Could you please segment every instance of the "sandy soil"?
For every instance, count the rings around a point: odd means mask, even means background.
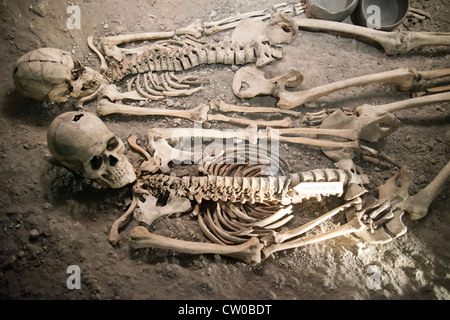
[[[11,75],[14,62],[26,52],[41,47],[53,47],[69,51],[83,64],[98,69],[98,59],[88,48],[86,38],[136,32],[172,30],[190,24],[196,17],[203,21],[216,20],[240,13],[263,9],[280,2],[272,0],[226,1],[209,0],[95,1],[86,0],[77,2],[81,10],[81,29],[68,30],[65,23],[69,16],[65,11],[72,2],[51,0],[2,0],[0,4],[1,52],[0,113],[0,299],[401,299],[450,299],[449,260],[450,195],[448,187],[432,204],[426,217],[418,221],[405,220],[408,230],[406,235],[386,245],[366,245],[352,235],[281,253],[254,266],[228,258],[213,255],[191,256],[160,250],[130,251],[127,240],[129,232],[136,222],[131,222],[121,233],[119,245],[115,248],[107,241],[111,225],[127,209],[124,200],[130,196],[130,187],[119,190],[100,190],[58,165],[47,150],[46,129],[55,116],[75,108],[72,103],[57,104],[41,103],[24,98],[15,90]],[[269,77],[296,68],[303,72],[306,81],[297,89],[304,89],[347,78],[404,67],[427,69],[450,67],[450,54],[446,48],[423,48],[399,57],[388,57],[378,49],[350,39],[320,33],[300,32],[292,44],[283,48],[284,58],[264,68]],[[380,142],[371,146],[406,163],[415,173],[410,192],[414,193],[426,186],[450,159],[450,116],[447,104],[396,112],[402,125],[399,130]],[[231,88],[234,71],[228,66],[200,66],[190,71],[209,80],[204,91],[191,97],[166,99],[151,106],[188,109],[217,98],[236,104],[245,103],[233,95]],[[312,104],[313,109],[297,108],[302,112],[345,106],[353,108],[366,103],[381,104],[406,99],[410,95],[385,85],[372,85],[335,93]],[[190,121],[161,117],[102,116],[110,130],[118,134],[124,141],[133,133],[143,138],[147,129],[154,127],[192,127]],[[318,148],[281,143],[281,154],[288,160],[292,171],[333,167],[333,162],[325,157]],[[408,29],[418,31],[450,31],[449,7],[447,0],[413,1],[413,6],[431,13],[433,19],[411,24]],[[178,217],[158,220],[152,227],[155,232],[169,236],[202,240],[200,230],[188,214]],[[370,192],[376,195],[376,188],[397,172],[398,168],[382,169],[372,164],[356,159],[371,179]],[[331,204],[306,203],[297,208],[297,223],[325,210]],[[69,265],[78,265],[81,271],[81,290],[69,290],[66,285]],[[250,105],[275,106],[276,100],[270,97],[259,97],[248,101]],[[367,284],[374,264],[379,270],[380,287],[376,289]],[[142,160],[138,154],[129,151],[128,156],[135,167]],[[85,110],[95,112],[95,101],[85,105]],[[222,124],[210,123],[213,128],[234,128]],[[221,39],[230,33],[214,34],[213,39]],[[296,125],[305,125],[297,118]]]

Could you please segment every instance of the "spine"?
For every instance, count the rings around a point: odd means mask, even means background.
[[[211,42],[197,46],[184,44],[182,47],[167,46],[163,45],[153,46],[148,49],[137,52],[122,52],[122,61],[113,63],[113,81],[118,81],[126,76],[140,73],[166,71],[180,71],[187,70],[202,64],[244,65],[250,63],[255,63],[258,58],[258,52],[260,52],[260,44],[248,43],[241,45],[235,42],[229,42],[222,41],[218,42]],[[262,46],[267,46],[266,52],[271,52],[271,46],[264,44]]]
[[[141,187],[151,192],[155,191],[173,196],[187,197],[191,200],[195,200],[200,203],[204,200],[239,202],[243,204],[247,202],[252,203],[259,203],[280,204],[287,205],[291,203],[299,203],[305,199],[314,198],[321,199],[322,196],[328,196],[334,194],[323,193],[302,195],[293,188],[300,183],[305,182],[341,182],[345,186],[349,180],[346,171],[339,169],[318,169],[285,176],[267,177],[254,177],[220,176],[211,175],[205,176],[193,176],[179,177],[162,174],[145,176],[141,178],[142,182]]]

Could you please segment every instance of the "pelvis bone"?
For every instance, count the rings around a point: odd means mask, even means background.
[[[296,70],[292,70],[285,75],[275,77],[271,79],[266,79],[262,70],[258,69],[254,66],[250,66],[239,69],[235,74],[232,86],[233,92],[237,97],[242,98],[249,99],[259,95],[278,95],[278,91],[284,91],[285,87],[293,88],[301,84],[304,78],[300,71]]]
[[[356,108],[354,115],[350,116],[345,115],[340,109],[336,111],[322,122],[321,129],[352,129],[356,131],[359,140],[371,142],[375,142],[389,135],[395,131],[400,127],[400,121],[391,113],[393,112],[409,108],[419,107],[431,104],[446,102],[450,101],[450,92],[430,95],[379,106],[365,105]],[[336,161],[346,158],[353,158],[359,151],[359,149],[353,148],[333,148],[325,147],[321,149],[329,158]],[[335,140],[339,140],[339,138],[332,138]]]

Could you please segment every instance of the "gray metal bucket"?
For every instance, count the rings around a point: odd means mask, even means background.
[[[312,18],[326,20],[336,21],[340,22],[342,21],[352,14],[358,4],[358,0],[307,0],[307,9],[308,15]]]
[[[410,2],[409,0],[360,0],[358,5],[351,17],[354,24],[357,24],[366,27],[370,27],[386,31],[391,31],[401,24],[403,20],[406,16],[409,10]],[[379,14],[379,21],[376,21],[377,14]]]

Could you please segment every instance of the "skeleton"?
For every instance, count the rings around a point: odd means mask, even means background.
[[[171,198],[185,197],[199,204],[211,200],[218,203],[214,212],[209,211],[198,213],[198,222],[206,237],[215,244],[195,243],[172,239],[152,234],[142,227],[136,227],[131,231],[130,244],[132,248],[156,247],[194,254],[216,253],[236,258],[248,263],[259,263],[261,259],[261,250],[264,246],[265,238],[269,238],[273,231],[289,222],[292,218],[291,212],[293,203],[298,203],[311,198],[319,199],[334,194],[341,196],[343,191],[307,194],[296,191],[294,187],[302,183],[333,181],[349,187],[344,198],[354,196],[361,191],[355,185],[367,182],[367,177],[350,172],[350,163],[344,161],[340,166],[345,169],[331,169],[315,170],[294,174],[288,174],[286,161],[281,160],[279,164],[275,164],[273,155],[261,156],[261,149],[247,145],[225,150],[213,156],[203,158],[198,170],[204,176],[193,176],[179,177],[161,174],[142,175],[136,184],[134,191],[139,194],[151,194],[155,192],[166,194]],[[246,160],[240,164],[226,164],[236,156]],[[283,174],[276,176],[260,176],[264,168],[271,172]],[[154,209],[150,206],[148,210],[149,214],[154,217]],[[255,161],[253,166],[248,164]]]
[[[404,210],[410,211],[415,219],[424,216],[430,203],[443,187],[450,175],[449,164],[427,188],[410,198],[407,197],[408,178],[404,176],[405,169],[401,170],[403,185],[398,187],[397,176],[392,178],[380,191],[379,199],[371,198],[363,186],[369,180],[351,160],[342,160],[336,164],[337,169],[319,169],[289,175],[287,163],[275,153],[250,145],[239,145],[223,151],[203,157],[198,169],[201,176],[190,176],[180,177],[141,170],[133,189],[135,195],[147,196],[144,203],[135,196],[129,210],[111,227],[110,240],[113,244],[118,242],[118,230],[137,208],[141,209],[134,216],[141,221],[150,224],[161,216],[188,210],[194,200],[198,205],[212,200],[217,205],[214,212],[197,210],[198,222],[205,235],[212,243],[193,243],[152,234],[142,226],[134,228],[131,232],[130,241],[131,248],[156,247],[194,254],[216,253],[236,258],[248,263],[260,263],[262,256],[267,257],[276,252],[352,233],[358,233],[361,237],[374,242],[383,242],[403,234],[407,230],[401,220]],[[48,129],[48,146],[55,158],[68,168],[112,188],[119,188],[136,180],[135,172],[123,154],[123,144],[118,137],[109,131],[95,115],[85,112],[68,112],[56,118]],[[293,206],[313,198],[320,200],[331,195],[342,196],[346,203],[305,225],[286,231],[277,231],[291,220]],[[346,212],[348,223],[322,234],[303,236],[307,232],[342,211]],[[298,187],[304,184],[319,183],[334,182],[343,187],[331,190],[306,192]],[[167,208],[157,208],[154,194],[168,194]],[[240,159],[246,161],[229,164],[229,159]]]
[[[443,187],[449,175],[448,164],[429,187],[414,196],[407,197],[407,183],[397,186],[397,175],[380,188],[379,199],[371,197],[363,186],[369,180],[347,157],[337,163],[338,169],[319,169],[291,175],[283,165],[266,177],[260,171],[273,164],[272,155],[251,166],[247,161],[256,157],[255,150],[250,147],[244,154],[244,166],[228,165],[215,154],[204,160],[199,167],[200,176],[180,176],[156,173],[171,171],[167,164],[174,159],[191,159],[199,155],[174,153],[172,148],[163,140],[149,139],[149,144],[154,151],[153,157],[140,147],[139,151],[147,158],[136,174],[124,155],[124,146],[121,140],[99,123],[99,119],[87,112],[62,114],[49,126],[48,145],[53,155],[65,166],[108,187],[120,188],[136,181],[133,189],[135,195],[129,209],[111,228],[110,240],[114,245],[118,240],[118,231],[134,211],[137,219],[148,225],[161,216],[187,210],[188,201],[195,201],[198,205],[194,211],[203,232],[212,243],[194,243],[153,234],[140,225],[131,231],[130,244],[132,248],[156,247],[194,254],[216,253],[236,258],[248,263],[256,263],[276,252],[352,233],[356,233],[372,242],[384,242],[404,234],[406,228],[401,220],[404,211],[411,212],[414,219],[424,217],[430,203]],[[384,47],[387,54],[400,54],[425,45],[450,45],[449,34],[410,33],[389,34],[357,27],[332,24],[305,19],[288,20],[279,15],[274,18],[248,39],[243,39],[241,34],[233,33],[234,42],[206,42],[197,39],[204,33],[210,34],[250,23],[249,17],[257,17],[261,21],[272,18],[272,14],[262,11],[238,16],[213,23],[196,22],[185,28],[170,32],[115,36],[101,39],[100,46],[111,66],[110,71],[105,60],[90,38],[87,42],[101,58],[101,71],[110,74],[112,80],[119,81],[126,76],[137,75],[127,84],[127,92],[121,93],[114,85],[108,86],[104,76],[70,63],[70,55],[51,52],[61,58],[45,58],[43,63],[52,62],[65,77],[56,83],[46,80],[52,72],[40,74],[33,65],[38,59],[28,57],[18,61],[14,74],[17,87],[31,98],[54,101],[67,101],[67,95],[84,102],[100,93],[99,114],[115,113],[179,116],[181,111],[160,110],[140,111],[133,107],[121,105],[122,100],[160,100],[167,96],[191,95],[203,88],[191,88],[189,84],[200,84],[196,78],[178,78],[174,72],[187,70],[199,65],[215,63],[241,65],[253,62],[259,68],[281,57],[281,52],[268,43],[289,43],[298,29],[319,30],[322,25],[332,32],[342,32],[378,42]],[[357,109],[357,127],[338,129],[325,127],[308,131],[304,128],[284,129],[279,141],[311,144],[326,148],[359,148],[359,139],[378,139],[384,135],[372,137],[373,132],[386,134],[381,129],[371,130],[396,108],[382,108],[378,113],[369,112],[363,107]],[[343,196],[344,204],[305,225],[286,231],[278,231],[291,220],[293,206],[311,198],[319,200],[330,195]],[[204,105],[181,114],[185,118],[200,122],[208,120],[231,121],[249,126],[248,131],[256,131],[256,125],[268,126],[268,134],[273,126],[290,126],[289,122],[267,123],[238,120],[220,115],[209,115],[204,111],[228,109],[234,112],[248,112],[240,107],[214,102],[209,106]],[[301,73],[295,72],[269,80],[261,94],[282,94],[285,87],[292,87],[302,81]],[[344,210],[348,223],[331,230],[310,236],[305,233]],[[323,182],[338,183],[344,190],[304,193],[298,185]],[[304,10],[300,5],[283,5],[273,7],[273,11],[299,14]],[[156,198],[152,195],[158,193],[170,195],[167,208],[156,208]],[[150,40],[156,42],[136,48],[119,48],[122,43]],[[261,136],[237,133],[231,135],[255,143]],[[201,130],[202,136],[229,137],[229,133]],[[200,204],[211,200],[217,204],[213,210],[200,210]],[[286,135],[316,135],[317,139]],[[333,140],[322,140],[320,136],[333,137]],[[31,70],[32,78],[27,78],[26,70]],[[138,144],[132,139],[130,145],[135,148]],[[79,134],[83,139],[73,140]],[[195,131],[187,136],[198,135]],[[420,103],[431,102],[424,99]]]
[[[32,61],[26,56],[17,62],[20,68],[15,68],[14,78],[19,91],[34,99],[59,102],[67,100],[67,94],[73,90],[72,96],[78,100],[76,104],[80,108],[84,102],[98,96],[120,104],[122,99],[139,100],[160,100],[167,96],[191,95],[203,89],[202,87],[190,88],[189,84],[199,84],[198,79],[185,80],[176,76],[174,72],[187,70],[198,65],[216,63],[242,65],[248,63],[255,63],[257,67],[264,66],[283,55],[269,43],[290,43],[298,28],[310,30],[323,30],[329,32],[343,32],[349,35],[377,41],[384,45],[388,54],[392,54],[392,47],[403,47],[408,48],[397,53],[404,53],[413,48],[429,45],[448,45],[449,34],[413,33],[399,33],[395,35],[350,25],[323,21],[318,22],[312,19],[286,18],[286,15],[298,16],[305,12],[305,5],[283,3],[266,10],[251,12],[215,22],[202,23],[199,19],[187,27],[168,32],[162,32],[121,35],[102,38],[99,45],[100,50],[95,47],[92,36],[88,38],[88,45],[99,55],[101,62],[100,72],[108,73],[113,81],[118,81],[128,75],[137,75],[127,83],[128,93],[118,94],[115,87],[101,91],[109,82],[99,74],[88,68],[73,68],[71,63],[61,63],[56,73],[66,74],[64,81],[58,80],[58,86],[54,87],[54,73],[50,70],[56,66],[41,68],[36,65],[50,61],[60,54],[58,49],[47,49],[51,58],[37,59]],[[236,27],[232,42],[206,42],[198,39],[203,33],[208,35]],[[239,29],[256,21],[264,22],[251,37],[243,37]],[[118,45],[138,41],[155,41],[140,47],[123,48]],[[26,75],[28,70],[33,70],[31,79]],[[70,56],[65,52],[64,59],[71,60]],[[154,72],[168,71],[160,76]],[[110,63],[111,71],[108,67],[107,59]],[[116,112],[121,112],[117,106]],[[84,71],[79,77],[80,70]],[[69,76],[70,72],[76,75]],[[291,85],[289,80],[286,85]]]
[[[410,179],[410,171],[406,167],[380,187],[378,199],[370,195],[363,185],[368,183],[368,178],[349,160],[342,160],[335,165],[340,169],[324,169],[286,175],[287,166],[283,162],[271,172],[282,173],[275,176],[260,176],[261,168],[249,166],[249,160],[257,156],[256,149],[249,148],[245,154],[246,163],[236,164],[226,164],[239,152],[239,148],[232,148],[231,155],[227,155],[227,150],[213,157],[205,158],[199,166],[199,172],[205,176],[193,176],[179,177],[163,174],[143,175],[135,187],[135,193],[150,194],[154,192],[166,194],[171,198],[185,197],[199,204],[212,200],[216,205],[215,210],[200,212],[197,205],[196,213],[200,227],[204,234],[212,243],[199,243],[169,238],[151,233],[143,226],[135,227],[130,233],[130,246],[135,249],[150,247],[159,248],[190,254],[220,254],[241,260],[247,263],[258,263],[276,252],[299,247],[352,233],[371,243],[384,243],[403,235],[407,230],[402,220],[405,211],[410,212],[413,219],[423,217],[426,213],[430,204],[443,188],[450,175],[449,163],[429,186],[414,196],[408,198],[408,190]],[[342,196],[346,203],[301,226],[291,229],[276,231],[292,219],[292,205],[313,198],[320,200],[331,193],[302,194],[295,186],[300,183],[327,182],[337,181],[345,185],[345,192],[334,195]],[[345,212],[347,223],[319,234],[304,235],[309,231],[342,212]],[[261,166],[265,159],[270,163],[273,155],[261,160],[256,166]],[[153,216],[154,208],[150,205],[148,211]],[[171,213],[179,212],[175,206]],[[258,174],[253,177],[251,172]],[[413,213],[420,211],[420,215]]]

